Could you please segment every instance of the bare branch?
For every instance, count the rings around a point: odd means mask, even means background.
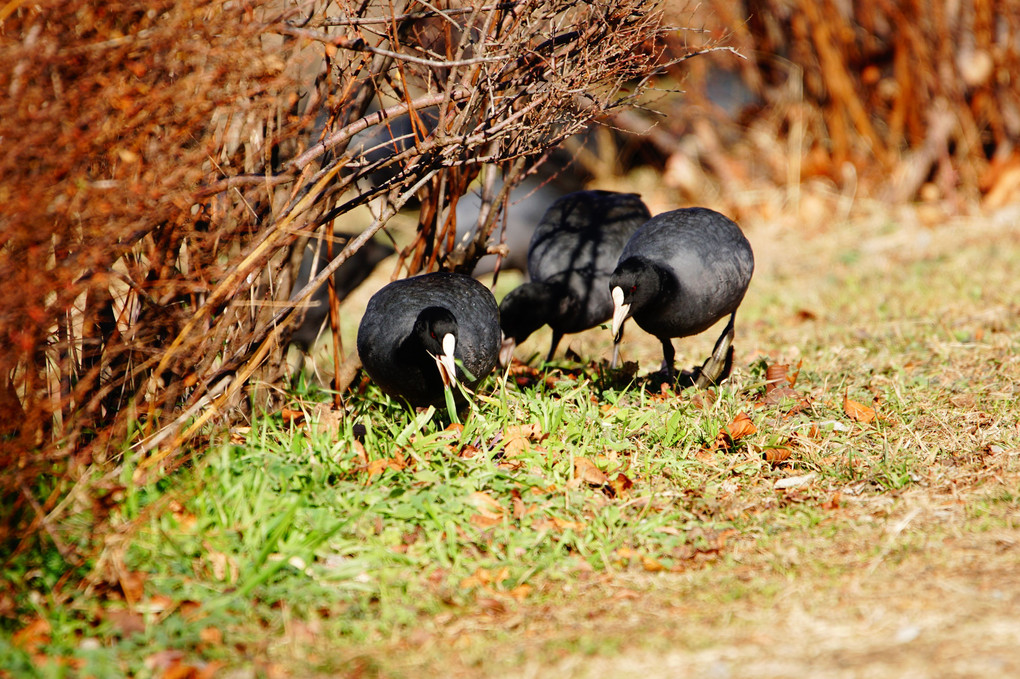
[[[346,36],[332,36],[305,29],[282,27],[278,31],[282,34],[303,38],[332,45],[338,48],[359,52],[364,52],[388,57],[398,60],[425,66],[445,68],[459,66],[507,61],[508,57],[483,57],[458,61],[444,61],[422,58],[369,45],[360,38],[350,38]]]
[[[507,2],[473,8],[453,8],[442,10],[434,9],[429,12],[415,12],[392,16],[380,17],[327,18],[313,25],[322,27],[333,26],[359,26],[385,24],[396,22],[414,21],[428,18],[440,14],[450,17],[477,12],[493,12],[499,10],[510,10],[521,4],[516,2]]]

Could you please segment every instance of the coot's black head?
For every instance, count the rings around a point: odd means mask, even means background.
[[[610,289],[614,304],[614,310],[612,322],[613,341],[618,342],[621,336],[624,322],[635,311],[644,307],[658,295],[662,286],[661,277],[656,267],[648,261],[639,257],[631,257],[619,263],[610,279]]]
[[[555,292],[547,285],[535,282],[529,282],[518,287],[506,295],[500,305],[500,323],[503,339],[500,355],[500,363],[505,366],[509,363],[514,347],[525,340],[554,317],[559,300],[555,299]]]
[[[435,360],[437,369],[444,385],[456,381],[456,369],[454,359],[454,354],[458,337],[458,327],[457,320],[453,313],[444,307],[433,306],[423,309],[419,314],[412,329],[411,338]],[[423,356],[417,360],[426,360]]]
[[[512,337],[516,343],[524,342],[533,332],[549,322],[549,317],[555,302],[547,285],[535,282],[527,282],[509,293],[500,304],[500,326],[505,337]]]

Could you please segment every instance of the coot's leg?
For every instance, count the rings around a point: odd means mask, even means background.
[[[674,372],[674,368],[675,350],[669,337],[660,338],[663,349],[663,353],[664,359],[662,369],[665,371],[667,379],[672,383]]]
[[[717,341],[710,357],[701,368],[700,373],[695,383],[698,388],[702,388],[716,384],[727,377],[732,366],[732,342],[734,338],[734,331],[735,313],[734,311]]]
[[[562,338],[563,334],[561,331],[553,330],[552,342],[550,350],[546,359],[546,363],[551,362],[555,354],[558,345]]]

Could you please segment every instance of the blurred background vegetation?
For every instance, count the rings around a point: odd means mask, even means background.
[[[22,3],[15,0],[0,7],[0,341],[0,549],[9,559],[28,550],[57,550],[70,566],[87,565],[123,495],[122,466],[128,463],[138,484],[157,482],[200,450],[209,426],[275,406],[285,375],[283,353],[308,299],[332,279],[330,274],[402,211],[415,214],[414,238],[399,245],[393,277],[442,268],[468,270],[486,253],[505,253],[504,215],[515,210],[510,190],[529,178],[566,191],[585,186],[639,190],[659,210],[697,203],[719,208],[740,221],[786,217],[790,228],[813,228],[845,218],[860,205],[918,203],[920,217],[933,228],[952,215],[997,210],[1020,199],[1020,87],[1020,6],[999,0],[852,3],[833,0],[666,2],[511,2],[486,5],[281,2],[260,6],[226,1]],[[333,240],[334,220],[365,206],[373,217],[353,239]],[[325,268],[306,285],[295,273],[309,242],[326,253]],[[337,387],[351,382],[358,360],[336,350]],[[466,226],[458,201],[476,196]]]

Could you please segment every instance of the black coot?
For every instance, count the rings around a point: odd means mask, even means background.
[[[658,215],[642,226],[631,238],[624,248],[610,282],[614,307],[612,329],[615,343],[621,340],[624,320],[632,316],[640,327],[658,338],[662,342],[665,370],[671,379],[675,352],[670,338],[690,336],[702,332],[729,314],[729,321],[697,380],[699,386],[715,383],[720,379],[729,360],[735,314],[747,290],[754,268],[753,254],[749,243],[736,223],[715,211],[703,207],[676,210]]]
[[[452,376],[471,389],[496,366],[500,344],[499,311],[492,293],[482,284],[465,275],[441,272],[395,281],[382,288],[370,300],[360,325],[357,340],[358,351],[365,370],[384,392],[404,399],[413,406],[442,405],[444,401],[444,383]],[[469,380],[454,362],[455,357],[474,377]]]
[[[531,280],[509,293],[500,304],[501,321],[504,338],[500,359],[503,364],[509,363],[514,345],[523,341],[544,324],[548,324],[553,330],[552,344],[546,360],[551,360],[563,334],[579,332],[610,320],[614,307],[609,288],[609,280],[623,248],[631,236],[651,215],[637,194],[602,191],[579,191],[560,198],[546,211],[530,242],[528,257],[528,272]]]

